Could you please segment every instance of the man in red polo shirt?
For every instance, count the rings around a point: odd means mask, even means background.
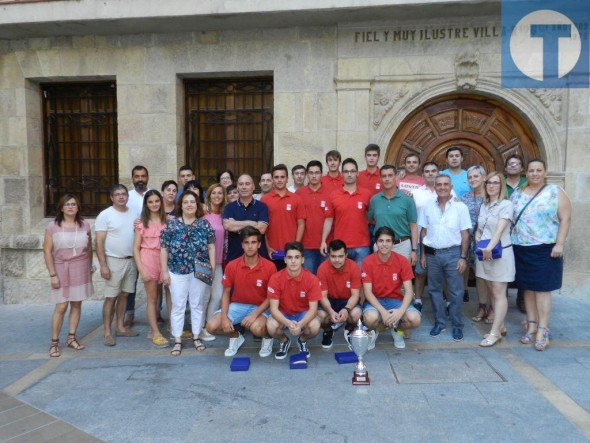
[[[305,222],[306,216],[304,203],[299,196],[287,191],[288,173],[287,165],[279,164],[272,168],[273,189],[260,200],[267,205],[269,213],[269,224],[266,233],[266,243],[268,254],[279,270],[285,267],[282,248],[288,242],[297,241],[301,241],[305,228]]]
[[[331,191],[341,189],[344,183],[342,174],[340,173],[341,155],[339,151],[335,150],[332,150],[327,153],[325,157],[328,170],[327,174],[321,178],[322,185],[324,185],[327,189]]]
[[[371,338],[370,347],[373,348],[378,334],[376,330],[380,325],[391,329],[391,333],[394,340],[394,346],[399,349],[406,348],[402,331],[417,328],[421,322],[421,314],[412,304],[413,295],[412,284],[413,273],[410,264],[406,258],[392,251],[394,236],[394,232],[388,227],[384,226],[376,229],[375,236],[378,250],[363,261],[361,273],[365,298],[365,304],[363,308],[363,322],[371,331]],[[403,296],[401,290],[402,284],[404,289]]]
[[[312,160],[307,165],[306,169],[308,180],[308,185],[298,189],[295,194],[300,196],[305,206],[306,214],[305,229],[302,240],[304,247],[304,268],[316,275],[318,267],[325,259],[320,252],[321,241],[324,222],[329,209],[329,196],[332,190],[321,183],[322,165],[320,161],[316,160]]]
[[[263,237],[258,229],[251,227],[246,227],[239,233],[244,254],[227,264],[222,280],[223,289],[221,307],[207,323],[206,328],[209,333],[230,336],[229,345],[225,352],[225,356],[234,356],[245,340],[242,334],[235,329],[234,325],[239,325],[250,330],[253,335],[262,338],[262,344],[259,353],[260,357],[268,357],[272,352],[273,339],[267,334],[266,321],[268,314],[269,301],[267,297],[267,286],[270,279],[276,272],[276,267],[272,262],[262,257],[258,253]]]
[[[319,281],[317,277],[303,268],[303,245],[299,242],[290,242],[285,245],[285,257],[286,269],[281,270],[271,277],[268,286],[268,296],[270,300],[270,308],[271,316],[267,321],[267,329],[270,336],[279,340],[279,350],[275,355],[276,360],[286,358],[290,345],[290,340],[285,334],[286,327],[292,336],[297,337],[299,351],[310,356],[310,352],[307,345],[307,340],[316,336],[320,329],[320,322],[317,316],[318,303],[322,298]]]
[[[367,224],[367,214],[371,193],[366,189],[357,185],[358,164],[353,158],[346,158],[342,164],[342,171],[344,178],[344,185],[342,189],[330,193],[330,200],[331,204],[324,223],[320,250],[323,255],[327,255],[327,238],[334,227],[333,237],[342,240],[348,247],[348,256],[357,263],[360,268],[363,259],[370,254],[370,242]]]
[[[322,347],[328,349],[333,346],[333,326],[346,323],[345,338],[348,343],[348,333],[353,330],[361,315],[361,310],[358,304],[360,295],[361,279],[360,271],[355,262],[347,258],[347,248],[344,242],[337,239],[330,242],[328,249],[330,259],[319,266],[317,275],[320,281],[322,294],[321,308],[318,314],[320,318],[323,329]]]
[[[375,144],[368,144],[365,149],[365,155],[366,169],[358,173],[357,181],[357,185],[367,189],[374,195],[380,192],[382,187],[380,176],[380,170],[377,165],[380,157],[380,147]]]

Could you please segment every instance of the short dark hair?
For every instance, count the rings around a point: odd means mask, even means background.
[[[346,158],[342,163],[342,168],[347,164],[354,164],[358,172],[358,165],[355,159],[348,157],[350,158]]]
[[[301,165],[302,164],[297,164],[291,168],[291,172],[293,175],[295,171],[301,169],[306,170],[305,166]]]
[[[458,151],[460,153],[461,157],[464,157],[462,150],[457,146],[452,146],[447,149],[445,154],[445,158],[448,158],[449,153],[454,151]]]
[[[228,173],[233,184],[234,180],[234,174],[231,170],[227,169],[225,169],[220,171],[219,171],[216,176],[216,182],[219,183],[220,183],[221,177],[224,173]]]
[[[342,159],[340,152],[337,150],[331,150],[326,153],[325,157],[326,163],[329,157],[339,160],[337,161],[341,161]]]
[[[199,180],[194,179],[196,180],[191,180],[189,181],[184,185],[183,192],[186,192],[192,188],[197,188],[199,191],[199,196],[203,201],[204,194],[204,190],[199,181]]]
[[[524,162],[523,157],[517,154],[513,154],[509,156],[506,158],[504,166],[506,168],[508,164],[508,162],[512,159],[516,159],[520,161],[522,167],[523,165],[524,167]]]
[[[182,171],[186,171],[187,170],[194,174],[194,171],[192,167],[188,165],[184,165],[179,168],[179,175]]]
[[[404,162],[409,158],[412,157],[416,157],[418,159],[419,165],[420,163],[420,156],[418,154],[414,153],[410,153],[405,157]]]
[[[247,226],[240,231],[239,237],[241,242],[242,242],[247,238],[252,236],[256,236],[259,242],[262,242],[262,238],[263,238],[262,234],[258,229],[251,226]]]
[[[395,239],[395,235],[393,230],[389,227],[387,226],[382,226],[376,230],[374,236],[375,240],[377,240],[380,236],[384,235],[388,235],[389,236],[393,239]]]
[[[377,152],[379,156],[380,154],[380,147],[376,144],[369,144],[365,147],[364,154],[365,152],[365,156],[368,152]]]
[[[381,166],[380,170],[381,172],[385,170],[393,170],[396,175],[397,172],[396,167],[390,164],[385,164]]]
[[[273,167],[271,170],[271,176],[274,176],[274,172],[277,171],[284,171],[288,177],[288,169],[286,165],[281,163],[274,166]]]
[[[428,161],[423,164],[421,170],[422,168],[422,172],[424,172],[424,169],[428,166],[432,165],[436,167],[438,172],[439,168],[440,169],[438,165],[433,161]]]
[[[304,250],[304,245],[300,242],[294,241],[292,242],[287,242],[284,247],[284,251],[285,255],[289,250],[296,250],[303,254]]]
[[[328,252],[333,251],[338,251],[342,249],[344,249],[344,250],[346,254],[348,250],[346,245],[343,240],[335,239],[329,243],[328,248]]]
[[[226,189],[226,193],[228,194],[233,191],[236,190],[237,190],[237,186],[234,184],[229,185]]]
[[[124,185],[120,183],[114,185],[109,188],[109,195],[112,197],[114,195],[115,191],[119,189],[124,189],[128,194],[128,188]]]
[[[167,180],[162,183],[161,189],[162,193],[169,185],[174,185],[177,189],[178,191],[178,184],[173,180]]]
[[[147,175],[149,175],[148,169],[144,166],[140,165],[135,165],[137,166],[134,166],[131,172],[132,177],[134,173],[134,172],[138,171],[145,170]]]
[[[306,169],[307,173],[311,167],[319,167],[321,173],[323,170],[322,164],[320,161],[316,160],[312,160],[307,163]]]

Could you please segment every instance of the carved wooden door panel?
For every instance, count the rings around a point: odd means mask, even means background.
[[[390,141],[384,161],[402,168],[405,157],[410,153],[419,154],[422,164],[427,161],[435,161],[441,169],[446,169],[445,150],[451,146],[459,146],[464,154],[464,170],[473,165],[482,165],[488,172],[494,170],[503,171],[505,158],[514,153],[521,155],[527,163],[529,159],[541,157],[538,146],[531,131],[521,118],[499,102],[484,97],[472,95],[457,95],[443,97],[425,104],[420,107],[402,123]]]

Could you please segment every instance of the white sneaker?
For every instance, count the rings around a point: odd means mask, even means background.
[[[240,334],[239,333],[238,337],[232,338],[229,339],[229,345],[227,349],[225,350],[224,354],[226,357],[230,357],[235,355],[240,347],[241,347],[245,340],[244,336]]]
[[[395,329],[391,329],[391,333],[394,343],[395,348],[399,349],[403,349],[406,347],[403,334],[403,331],[396,331]]]
[[[375,348],[376,342],[379,334],[377,331],[373,330],[371,332],[370,330],[368,334],[369,336],[369,341],[367,350],[371,350]]]
[[[199,333],[199,338],[203,341],[212,341],[216,339],[216,336],[212,334],[210,334],[207,330],[203,328],[200,334]]]
[[[259,352],[259,356],[263,358],[266,357],[270,356],[272,354],[273,342],[274,342],[273,338],[262,338],[262,342],[261,347]]]
[[[350,340],[350,331],[349,331],[346,329],[344,329],[343,336],[344,334],[344,339],[349,349],[352,350],[352,348]]]

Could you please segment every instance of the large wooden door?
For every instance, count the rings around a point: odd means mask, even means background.
[[[428,102],[421,106],[402,123],[390,141],[385,158],[385,162],[401,168],[408,153],[419,154],[422,164],[427,161],[435,161],[442,169],[446,168],[445,150],[451,146],[459,146],[463,151],[465,158],[463,166],[464,170],[473,165],[481,165],[488,171],[503,171],[505,159],[512,154],[520,154],[526,160],[541,157],[538,146],[530,129],[518,115],[497,101],[476,95],[452,95]]]

